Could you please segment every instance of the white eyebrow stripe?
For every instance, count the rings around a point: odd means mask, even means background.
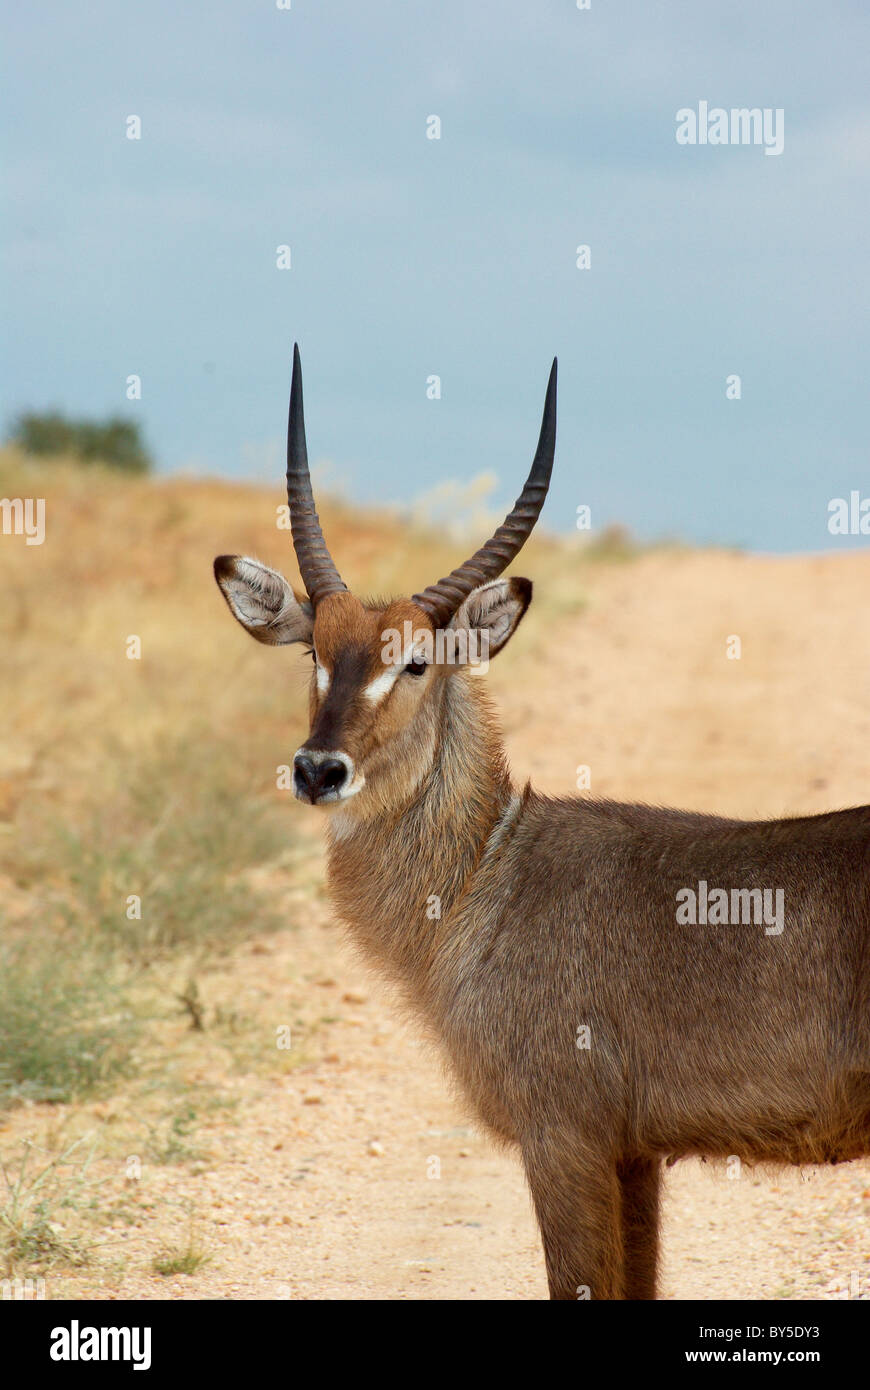
[[[316,681],[319,693],[326,693],[330,684],[330,675],[327,669],[318,662],[316,666]]]
[[[383,672],[364,688],[363,694],[371,703],[378,703],[391,690],[403,668],[399,666],[387,666]]]
[[[386,666],[384,671],[377,677],[364,689],[363,693],[370,702],[377,703],[390,691],[407,664],[414,658],[414,644],[410,643],[404,650],[401,664],[391,664]]]

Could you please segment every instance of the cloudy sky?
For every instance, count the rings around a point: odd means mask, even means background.
[[[512,501],[532,456],[550,358],[560,358],[560,435],[546,524],[570,530],[578,505],[589,504],[595,526],[621,520],[643,537],[671,535],[777,551],[845,546],[827,532],[828,501],[856,489],[868,497],[868,224],[870,220],[870,12],[865,1],[732,0],[727,4],[592,0],[588,11],[571,0],[296,0],[284,11],[272,0],[40,1],[7,17],[2,98],[6,131],[3,287],[7,326],[0,407],[5,425],[19,409],[57,406],[75,414],[131,413],[141,420],[161,468],[260,477],[279,474],[292,342],[298,337],[304,359],[309,452],[352,499],[406,503],[440,482],[494,472],[498,505]],[[785,150],[768,157],[761,146],[680,146],[674,137],[678,109],[713,106],[783,108]],[[125,400],[128,374],[142,376],[142,402]],[[726,377],[740,374],[742,399],[726,400]],[[591,269],[576,268],[577,245],[591,247]],[[441,400],[427,400],[427,378],[441,377]],[[141,118],[141,140],[127,139],[128,116]],[[440,117],[441,139],[427,139],[427,118]],[[276,266],[280,245],[291,247],[291,269]]]

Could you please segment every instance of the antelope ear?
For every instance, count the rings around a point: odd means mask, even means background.
[[[489,658],[496,655],[507,643],[523,617],[531,601],[533,583],[523,577],[498,578],[477,588],[464,600],[450,624],[455,629],[475,630],[485,635],[484,651]]]
[[[299,601],[282,575],[257,561],[246,557],[218,556],[214,562],[215,578],[232,613],[242,626],[259,642],[270,645],[282,645],[301,641],[308,642],[312,640],[314,621],[313,608],[308,600]]]

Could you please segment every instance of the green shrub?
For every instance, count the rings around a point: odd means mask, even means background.
[[[10,441],[31,455],[72,455],[84,463],[100,462],[130,473],[144,473],[152,468],[152,460],[142,437],[139,423],[119,417],[112,417],[103,422],[70,419],[55,411],[42,413],[35,412],[23,413],[13,425]]]

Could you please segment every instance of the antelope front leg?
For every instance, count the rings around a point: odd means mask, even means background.
[[[624,1161],[617,1165],[622,1197],[622,1225],[625,1265],[625,1282],[623,1297],[629,1300],[655,1300],[659,1236],[659,1202],[661,1182],[661,1166],[658,1160],[638,1158]]]
[[[609,1300],[623,1298],[623,1255],[620,1219],[621,1193],[614,1160],[596,1150],[578,1149],[576,1135],[557,1141],[549,1137],[523,1150],[524,1163],[542,1237],[551,1300],[576,1300],[580,1299]]]

